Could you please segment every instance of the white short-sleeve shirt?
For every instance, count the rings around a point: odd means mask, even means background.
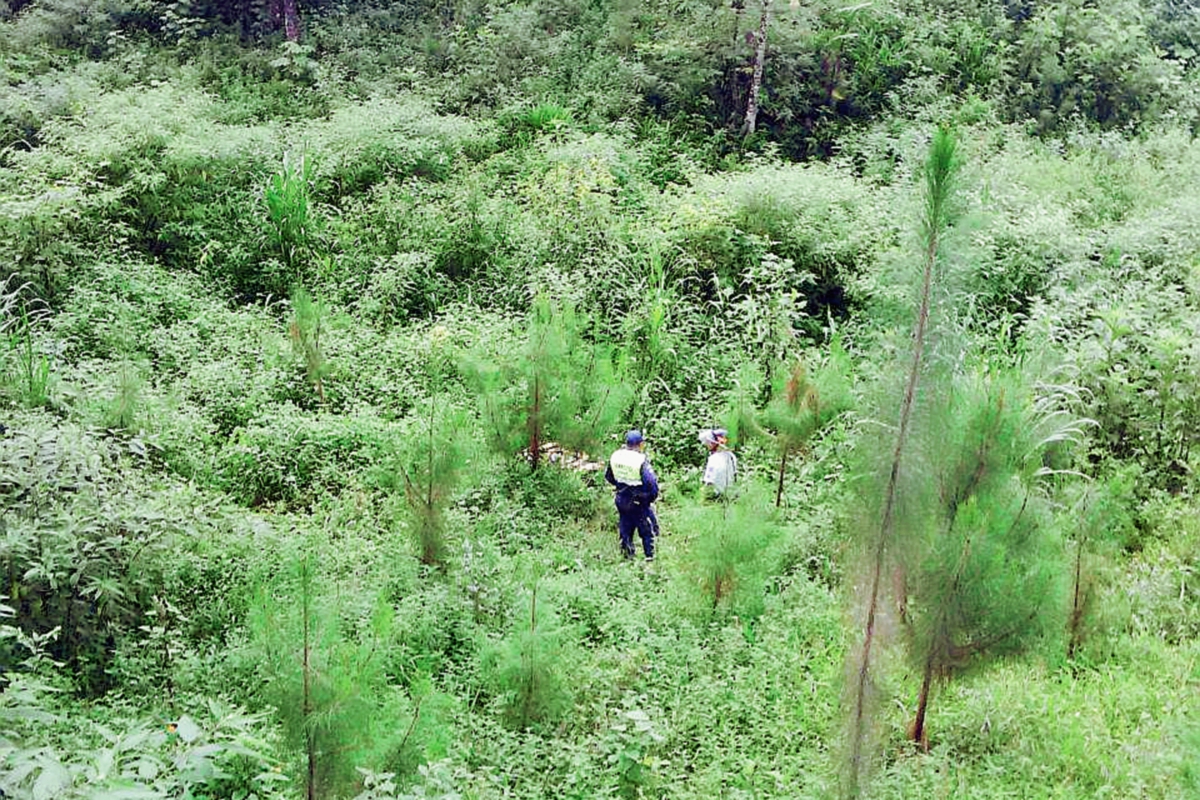
[[[703,483],[712,486],[716,494],[723,494],[734,482],[736,477],[737,463],[735,455],[729,450],[718,450],[711,453],[707,461],[703,477]]]

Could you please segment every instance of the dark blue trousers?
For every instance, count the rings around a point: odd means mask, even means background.
[[[654,554],[654,533],[648,505],[622,512],[618,506],[618,529],[620,537],[622,554],[628,558],[632,558],[635,553],[633,542],[633,533],[636,528],[641,539],[643,551],[646,558],[652,558]]]

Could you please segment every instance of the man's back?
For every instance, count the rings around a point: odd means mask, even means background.
[[[647,457],[637,450],[626,447],[615,451],[610,458],[606,478],[611,476],[610,482],[618,486],[640,486],[643,481],[642,469]]]

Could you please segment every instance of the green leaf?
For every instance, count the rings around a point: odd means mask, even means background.
[[[190,743],[196,740],[202,733],[201,729],[190,716],[184,714],[177,723],[176,733],[184,743]]]
[[[50,800],[59,796],[71,785],[72,781],[71,775],[65,767],[56,761],[47,761],[32,788],[32,800]]]
[[[88,795],[93,800],[161,800],[165,796],[158,791],[129,781],[128,785],[118,788],[96,791]]]

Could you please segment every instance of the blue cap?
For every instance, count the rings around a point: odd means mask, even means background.
[[[625,435],[625,441],[627,445],[636,445],[641,443],[645,440],[640,430],[629,430]]]

